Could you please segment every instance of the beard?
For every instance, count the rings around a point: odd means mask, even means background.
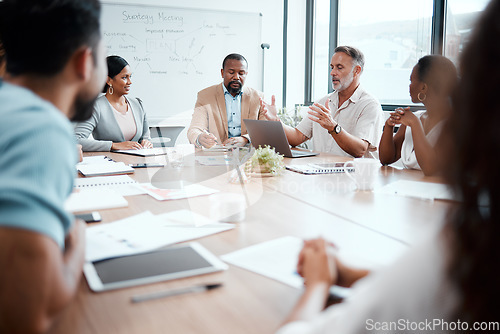
[[[332,77],[332,86],[334,90],[340,92],[344,90],[349,87],[352,83],[354,79],[354,66],[353,68],[349,74],[344,80],[344,81],[339,80],[338,84],[337,82],[337,87],[334,85],[336,84],[333,80],[335,79],[337,79]]]
[[[237,81],[238,80],[234,80],[229,82],[227,87],[226,88],[231,95],[235,94],[235,95],[240,93],[242,88],[242,86],[241,82]],[[238,88],[235,88],[231,85],[234,84],[238,84]]]
[[[93,98],[89,99],[81,98],[83,97],[78,96],[75,101],[73,107],[73,116],[71,117],[71,121],[74,122],[80,122],[88,120],[92,115],[94,107],[95,102],[97,98],[97,95]]]

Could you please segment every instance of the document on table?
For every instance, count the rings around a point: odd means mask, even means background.
[[[146,148],[144,149],[139,149],[121,150],[112,151],[115,153],[119,153],[133,155],[141,156],[146,157],[150,156],[165,155],[167,154],[167,150],[162,148]]]
[[[64,205],[65,210],[72,212],[76,212],[106,209],[129,206],[127,200],[120,194],[110,189],[104,189],[90,188],[88,189],[77,189],[69,196]]]
[[[91,156],[83,157],[83,160],[76,165],[78,166],[92,164],[108,163],[112,161],[114,161],[113,160],[104,155],[101,155],[97,156]]]
[[[230,158],[226,155],[213,155],[211,156],[196,156],[195,158],[198,163],[202,165],[213,166],[219,166],[228,165],[230,162]]]
[[[427,200],[458,200],[453,195],[451,189],[445,184],[425,182],[402,180],[397,181],[375,190],[375,193],[394,195],[398,195]]]
[[[303,245],[303,241],[296,237],[288,236],[257,244],[222,256],[221,259],[231,264],[270,278],[296,288],[303,288],[303,279],[296,271],[298,257]],[[350,289],[337,286],[333,286],[330,291],[334,295],[343,298],[347,297]]]
[[[149,211],[117,221],[111,223],[92,226],[86,229],[86,261],[93,261],[145,252],[169,245],[194,239],[229,230],[235,228],[233,224],[215,222],[188,210],[181,210],[155,216]]]
[[[134,195],[145,194],[146,192],[138,187],[134,186],[138,183],[127,175],[117,175],[115,176],[104,176],[88,178],[76,178],[74,184],[74,188],[79,189],[110,189],[115,191],[123,196],[130,196]]]
[[[102,163],[81,164],[77,164],[77,168],[79,172],[85,176],[97,176],[119,174],[123,174],[134,173],[134,169],[131,167],[126,165],[122,162],[107,161]]]
[[[154,198],[161,201],[168,200],[182,199],[187,198],[208,195],[215,193],[217,190],[200,185],[196,184],[189,185],[185,186],[181,189],[164,189],[158,188],[154,186],[149,183],[144,183],[136,186],[144,190],[148,194]]]

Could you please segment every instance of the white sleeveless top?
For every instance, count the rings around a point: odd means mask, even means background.
[[[406,127],[405,138],[402,145],[401,152],[401,161],[404,167],[408,169],[415,169],[422,170],[418,163],[415,152],[414,147],[413,139],[410,127]],[[433,148],[436,144],[442,130],[444,124],[444,120],[439,122],[426,134],[426,138]],[[424,113],[419,116],[419,122],[421,118]]]
[[[123,134],[125,141],[130,141],[135,135],[137,131],[137,127],[134,118],[133,114],[130,107],[127,101],[127,112],[124,114],[121,113],[112,106],[114,116]]]

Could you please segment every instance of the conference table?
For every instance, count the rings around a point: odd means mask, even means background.
[[[184,160],[184,166],[176,168],[169,167],[167,156],[143,157],[105,152],[108,157],[127,164],[147,162],[164,162],[167,167],[136,169],[131,177],[139,183],[149,182],[159,187],[171,185],[176,182],[197,183],[227,193],[246,193],[248,204],[244,221],[235,224],[234,229],[195,240],[215,255],[219,256],[267,241],[287,236],[292,236],[306,239],[321,236],[335,243],[339,249],[339,256],[345,260],[377,270],[391,264],[410,247],[442,225],[446,212],[452,203],[443,201],[431,201],[364,191],[356,191],[354,182],[343,173],[316,175],[305,175],[286,170],[280,176],[264,176],[251,174],[247,183],[230,182],[232,174],[231,166],[200,166],[195,157],[214,154],[196,150],[195,155]],[[75,299],[59,317],[49,333],[273,333],[281,324],[301,294],[301,290],[230,264],[229,269],[221,272],[122,289],[96,293],[91,291],[83,276]],[[103,225],[148,210],[156,215],[182,209],[187,209],[205,216],[210,216],[210,195],[170,201],[159,201],[147,195],[127,196],[128,207],[100,211]],[[182,295],[133,304],[130,299],[134,295],[157,291],[182,288],[204,283],[222,283],[223,287],[206,292]],[[408,180],[428,182],[441,182],[438,177],[425,177],[422,172],[383,166],[377,176],[375,189],[398,180]],[[285,158],[285,164],[343,162],[351,159],[322,153],[318,156],[295,159]],[[97,152],[84,154],[88,156],[104,154]]]

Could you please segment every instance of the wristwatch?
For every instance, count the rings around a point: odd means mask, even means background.
[[[329,134],[331,135],[335,134],[339,134],[340,133],[342,129],[340,125],[338,124],[337,124],[332,131],[328,131]]]

